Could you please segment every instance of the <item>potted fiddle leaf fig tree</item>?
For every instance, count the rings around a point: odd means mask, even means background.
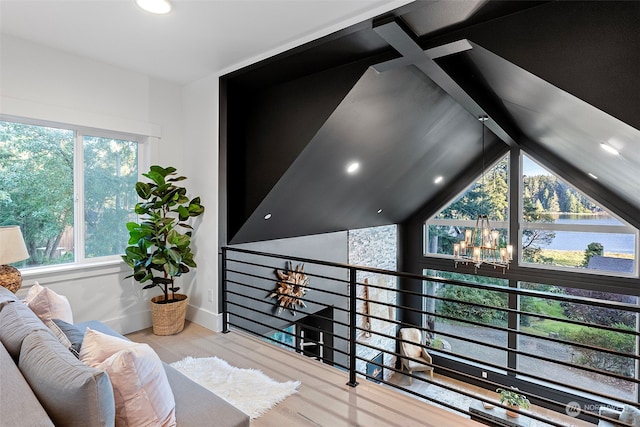
[[[199,197],[189,199],[186,195],[186,188],[176,185],[187,178],[183,176],[178,176],[174,167],[151,166],[150,170],[143,175],[150,182],[137,182],[135,188],[140,200],[134,208],[140,222],[130,222],[126,224],[130,238],[122,259],[133,269],[133,273],[126,278],[132,277],[146,289],[159,287],[163,293],[151,299],[153,333],[159,335],[170,335],[178,333],[183,330],[188,300],[187,295],[175,293],[180,289],[174,284],[175,278],[197,267],[191,247],[193,228],[187,221],[202,214],[204,210]]]

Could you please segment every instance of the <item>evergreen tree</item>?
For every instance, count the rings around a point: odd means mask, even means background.
[[[603,244],[595,242],[591,242],[593,243],[588,244],[587,248],[585,251],[585,257],[583,262],[583,266],[586,267],[588,266],[590,259],[594,256],[602,256],[604,252]]]

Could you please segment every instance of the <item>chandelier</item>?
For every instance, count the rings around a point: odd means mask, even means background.
[[[453,245],[455,265],[456,269],[459,263],[466,264],[472,263],[476,270],[484,264],[493,266],[495,268],[502,268],[504,272],[509,266],[510,261],[513,259],[513,246],[508,244],[501,248],[501,239],[500,232],[496,229],[492,229],[487,213],[486,202],[486,192],[483,198],[482,209],[484,213],[479,214],[476,219],[475,228],[464,230],[464,239]],[[485,150],[484,129],[484,123],[489,117],[480,115],[479,120],[482,124],[482,188],[485,192],[484,180],[485,174],[484,154]]]

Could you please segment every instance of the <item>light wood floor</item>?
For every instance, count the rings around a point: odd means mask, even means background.
[[[187,322],[184,331],[177,335],[161,337],[152,334],[151,328],[126,335],[133,341],[148,343],[158,354],[163,361],[170,363],[188,356],[197,357],[217,356],[238,367],[259,369],[276,381],[300,380],[302,384],[297,393],[291,396],[264,415],[252,422],[252,426],[260,427],[315,426],[339,427],[344,426],[414,426],[437,427],[482,427],[483,425],[453,413],[386,388],[370,381],[362,380],[356,388],[347,387],[348,373],[324,365],[319,362],[276,347],[244,333],[233,331],[227,334],[213,332],[196,324]]]

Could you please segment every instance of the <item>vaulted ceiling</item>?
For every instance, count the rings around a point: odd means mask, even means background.
[[[640,224],[640,2],[616,1],[537,2],[469,1],[463,2],[427,1],[412,4],[224,77],[222,102],[223,178],[226,182],[228,242],[237,243],[319,233],[407,221],[416,215],[429,216],[479,175],[483,149],[481,115],[487,115],[484,156],[489,163],[517,146],[636,227]],[[361,163],[357,174],[350,175],[344,170],[352,160]],[[601,142],[615,147],[621,154],[611,156],[601,149]]]

